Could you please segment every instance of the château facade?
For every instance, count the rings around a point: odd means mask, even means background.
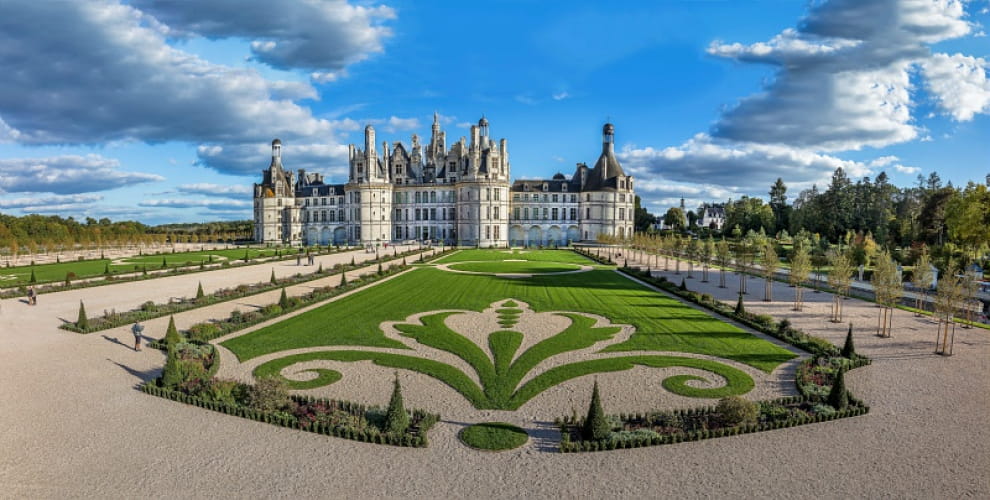
[[[272,160],[260,183],[254,184],[254,239],[261,243],[321,245],[371,245],[410,240],[443,241],[450,245],[490,247],[566,245],[571,242],[594,240],[601,234],[623,237],[632,236],[634,219],[633,178],[625,174],[614,153],[614,125],[604,125],[602,152],[593,168],[580,162],[571,178],[559,173],[545,180],[518,180],[510,184],[510,168],[507,140],[494,141],[489,135],[489,122],[485,117],[470,128],[470,141],[463,137],[449,147],[435,113],[429,144],[421,144],[418,136],[413,134],[410,144],[382,142],[378,150],[373,126],[366,126],[364,148],[349,145],[349,175],[347,184],[327,184],[321,174],[287,170],[282,163],[282,144],[278,138],[272,142]]]

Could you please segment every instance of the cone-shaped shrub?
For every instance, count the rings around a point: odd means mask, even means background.
[[[275,276],[274,269],[272,269],[270,279],[270,283],[273,284],[277,284],[277,281]]]
[[[844,410],[848,405],[848,394],[845,387],[844,380],[844,370],[840,369],[837,373],[830,392],[827,399],[828,404],[837,410]]]
[[[341,273],[341,279],[339,287],[342,287],[346,286],[347,282],[346,273],[347,272],[343,271]]]
[[[592,398],[584,424],[583,432],[583,436],[586,440],[599,441],[607,439],[611,432],[611,427],[605,414],[601,404],[597,379],[594,384]]]
[[[175,350],[170,344],[167,348],[167,356],[162,375],[162,385],[166,387],[174,387],[180,384],[184,381],[184,376],[177,356],[174,351]]]
[[[385,418],[384,431],[396,435],[404,434],[409,425],[409,416],[404,407],[403,399],[398,375],[396,372],[394,383],[393,390],[387,410]]]
[[[105,263],[104,275],[109,275],[110,273],[109,262],[107,263]]]
[[[181,341],[182,338],[177,329],[174,320],[174,316],[170,316],[169,324],[168,325],[165,336],[163,338],[164,343],[169,346],[173,345]]]
[[[355,260],[353,256],[352,255],[351,263],[350,261],[350,266],[354,267],[355,265]]]
[[[841,351],[841,356],[846,357],[844,358],[852,359],[856,356],[853,339],[853,328],[852,323],[850,323],[846,339],[843,347]]]
[[[160,266],[164,268],[167,267],[167,262],[165,257],[163,256],[162,262]]]
[[[249,260],[249,255],[247,250],[245,250],[245,253],[243,259],[246,262],[250,261]]]
[[[32,268],[29,280],[29,283],[36,283],[37,281],[36,275],[34,269]]]
[[[734,310],[735,315],[740,315],[746,312],[745,311],[743,300],[742,293],[739,293],[738,301]]]
[[[317,272],[317,274],[322,274],[323,272],[323,268],[322,263],[320,263]]]
[[[80,302],[80,306],[76,323],[76,327],[80,329],[85,330],[88,326],[88,320],[84,304],[81,300]]]
[[[196,294],[196,300],[200,300],[204,298],[205,296],[201,282],[199,282]]]
[[[686,285],[686,281],[685,278],[682,278],[682,281],[679,287],[680,290],[683,291],[687,291],[688,289]]]
[[[147,267],[148,266],[144,265],[142,267],[142,275],[146,276],[147,274]]]
[[[379,262],[377,268],[377,274],[379,275],[383,274],[383,270],[381,262]]]
[[[289,300],[286,291],[284,287],[281,289],[281,293],[279,301],[279,305],[283,310],[288,308],[289,306]]]
[[[407,266],[407,262],[405,256],[402,261],[402,265],[405,266]]]

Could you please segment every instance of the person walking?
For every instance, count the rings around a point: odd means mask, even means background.
[[[132,333],[134,336],[135,342],[134,351],[141,351],[141,345],[142,333],[144,329],[143,325],[137,322],[132,326]]]
[[[28,300],[29,305],[36,305],[37,292],[36,291],[34,287],[35,286],[30,286],[29,285],[27,294]]]

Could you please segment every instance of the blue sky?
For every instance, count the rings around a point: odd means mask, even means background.
[[[9,0],[0,3],[0,61],[6,72],[0,83],[0,212],[139,219],[149,223],[250,218],[249,188],[267,165],[271,138],[281,137],[286,167],[322,171],[334,182],[345,182],[346,144],[361,141],[364,124],[375,124],[379,140],[408,142],[412,132],[428,137],[433,111],[439,112],[451,142],[484,114],[490,120],[492,136],[507,138],[514,179],[573,173],[575,163],[596,161],[602,123],[614,122],[620,161],[638,179],[637,190],[650,210],[659,214],[685,197],[688,205],[766,193],[776,177],[783,177],[791,200],[815,183],[822,187],[838,165],[855,179],[885,172],[902,187],[933,171],[958,185],[990,175],[990,46],[985,31],[990,22],[990,1],[916,0],[561,2],[512,1],[459,3],[417,1],[353,2],[330,0],[176,2],[95,0],[85,2]]]

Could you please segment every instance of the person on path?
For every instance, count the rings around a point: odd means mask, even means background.
[[[37,293],[34,287],[35,286],[29,286],[27,294],[28,298],[28,301],[29,305],[36,305],[37,297]]]
[[[144,329],[143,325],[137,322],[132,326],[132,333],[135,339],[135,343],[134,350],[137,351],[141,351],[141,347],[140,342],[141,344],[142,333]]]
[[[301,256],[297,255],[296,264],[297,266],[301,265]]]

